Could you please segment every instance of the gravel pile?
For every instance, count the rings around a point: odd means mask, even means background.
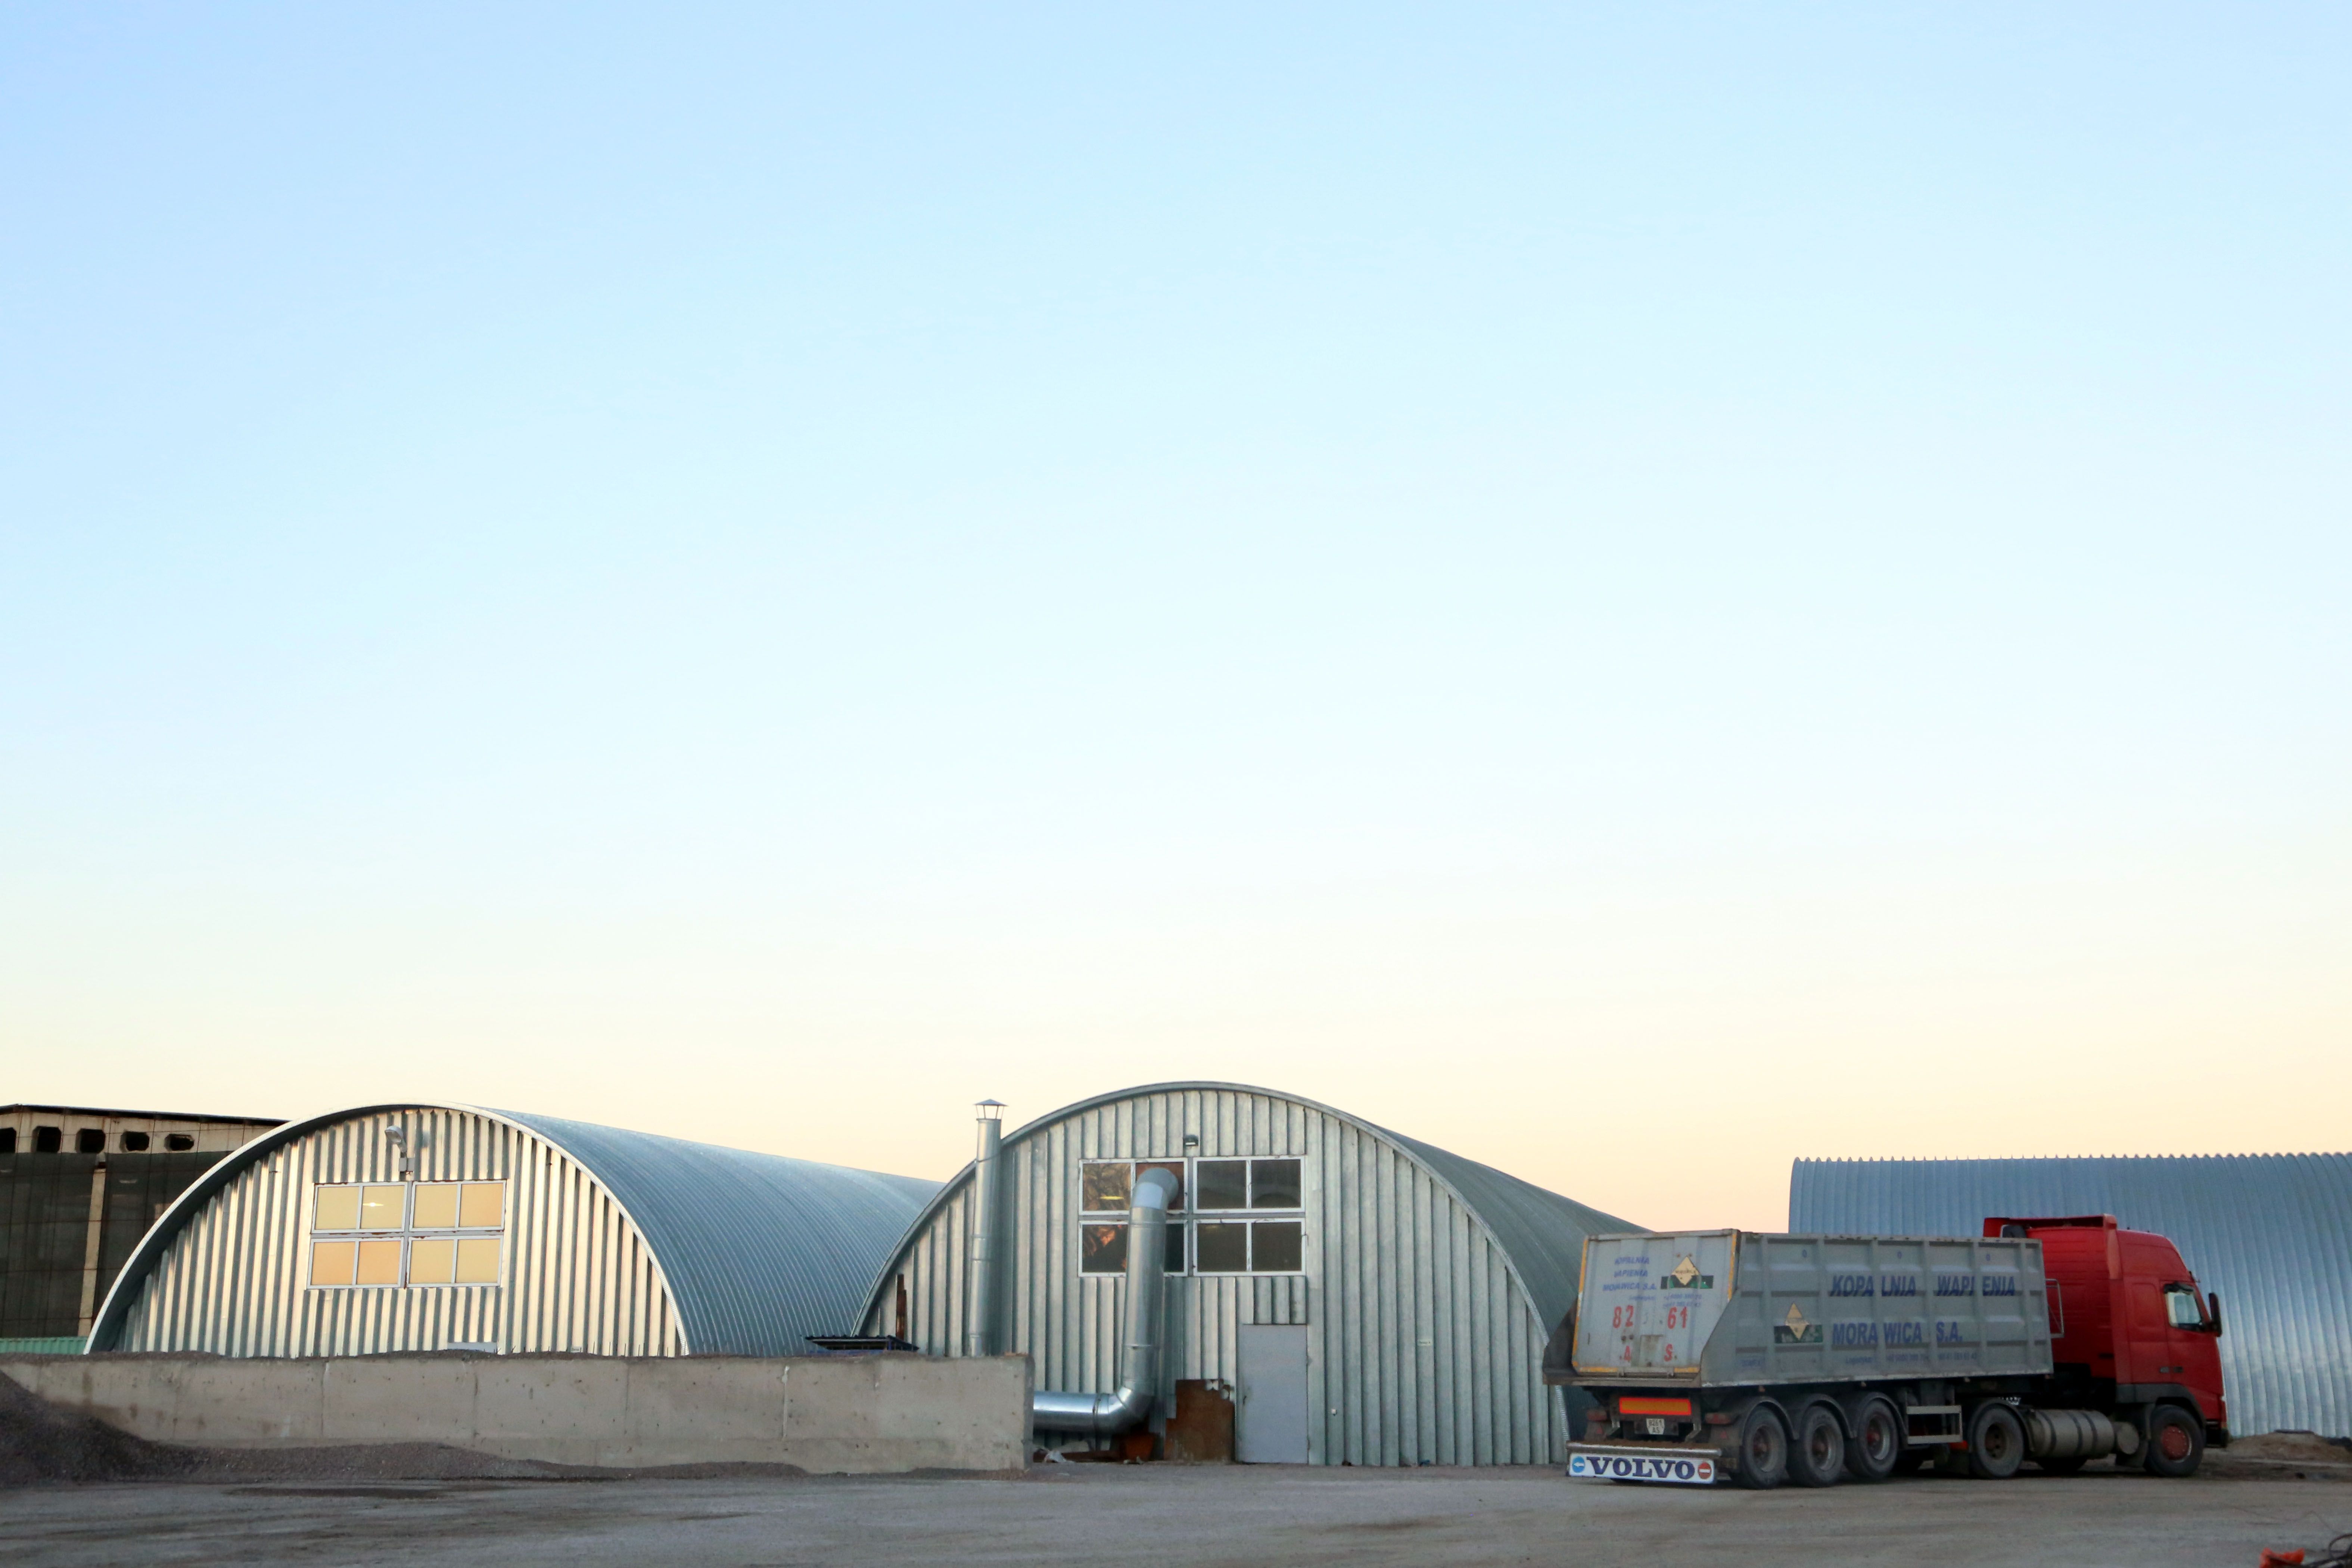
[[[0,1376],[0,1486],[19,1486],[42,1481],[84,1482],[177,1478],[193,1471],[197,1462],[194,1451],[152,1443],[125,1434],[89,1416],[58,1411],[10,1379]]]

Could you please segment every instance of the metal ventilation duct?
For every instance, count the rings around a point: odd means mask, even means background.
[[[1150,1416],[1159,1379],[1168,1209],[1178,1190],[1177,1178],[1167,1170],[1150,1167],[1139,1172],[1134,1184],[1127,1234],[1125,1340],[1118,1389],[1107,1394],[1043,1391],[1033,1394],[1033,1425],[1041,1429],[1108,1436],[1131,1430]]]

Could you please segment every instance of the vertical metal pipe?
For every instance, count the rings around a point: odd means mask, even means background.
[[[995,1354],[995,1247],[1001,1167],[1001,1103],[992,1100],[979,1102],[969,1258],[970,1297],[965,1323],[964,1353],[970,1357]]]

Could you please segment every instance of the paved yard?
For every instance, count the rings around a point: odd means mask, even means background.
[[[774,1479],[45,1486],[0,1492],[0,1525],[12,1565],[308,1563],[603,1565],[948,1565],[1055,1562],[1208,1564],[1687,1563],[1713,1560],[1730,1564],[1893,1563],[2254,1566],[2263,1546],[2314,1546],[2352,1526],[2352,1487],[2278,1475],[2162,1481],[2096,1468],[2065,1480],[2030,1475],[2001,1484],[1929,1477],[1814,1492],[1696,1491],[1566,1481],[1554,1470],[1395,1471],[1046,1466],[1024,1479]]]

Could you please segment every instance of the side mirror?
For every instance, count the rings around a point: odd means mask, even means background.
[[[2222,1334],[2223,1329],[2221,1300],[2218,1291],[2208,1293],[2209,1314],[2210,1321],[2210,1331],[2217,1339]]]

